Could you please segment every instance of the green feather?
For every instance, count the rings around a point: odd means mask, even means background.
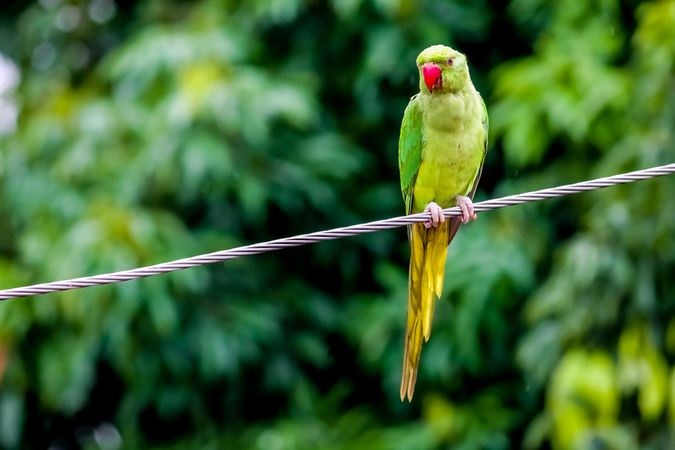
[[[402,122],[399,143],[399,164],[401,188],[408,215],[411,212],[413,187],[421,161],[423,141],[422,136],[422,113],[416,101],[417,96],[413,96],[410,100],[405,110]]]

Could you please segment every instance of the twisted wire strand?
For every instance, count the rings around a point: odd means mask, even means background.
[[[43,294],[131,280],[252,255],[294,247],[389,229],[431,220],[431,213],[419,213],[321,231],[263,242],[138,268],[116,272],[14,288],[0,291],[0,300]],[[675,173],[675,163],[666,165],[545,189],[538,190],[475,203],[473,208],[478,212],[485,211],[579,193],[620,184],[625,184]],[[457,207],[444,209],[445,218],[461,215],[461,210]]]

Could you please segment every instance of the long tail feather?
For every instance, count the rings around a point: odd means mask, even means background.
[[[422,346],[430,337],[435,303],[440,296],[442,291],[448,240],[452,222],[447,221],[436,228],[426,229],[423,224],[415,224],[410,227],[411,256],[409,274],[408,312],[401,387],[400,392],[402,402],[407,397],[410,402],[414,392]]]
[[[427,234],[427,241],[425,251],[423,267],[421,293],[422,330],[425,342],[429,340],[430,335],[435,303],[435,281],[434,264],[436,249],[434,245],[436,240],[436,230],[430,230]]]

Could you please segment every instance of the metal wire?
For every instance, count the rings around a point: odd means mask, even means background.
[[[131,280],[252,255],[258,254],[330,240],[379,231],[430,220],[430,212],[397,217],[274,240],[191,257],[149,266],[116,272],[14,288],[0,291],[0,300],[43,294]],[[474,208],[477,212],[490,210],[593,190],[615,185],[630,183],[637,181],[675,173],[675,163],[662,166],[535,191],[475,203]],[[457,206],[443,210],[445,217],[460,216],[461,212]]]

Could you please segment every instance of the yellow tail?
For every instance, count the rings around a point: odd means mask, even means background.
[[[428,341],[431,331],[435,300],[439,299],[442,292],[447,251],[451,230],[456,232],[456,227],[451,226],[451,220],[447,220],[436,228],[426,229],[423,224],[413,224],[410,228],[411,255],[409,273],[408,314],[400,395],[402,401],[407,397],[411,402],[414,391],[423,341]]]

